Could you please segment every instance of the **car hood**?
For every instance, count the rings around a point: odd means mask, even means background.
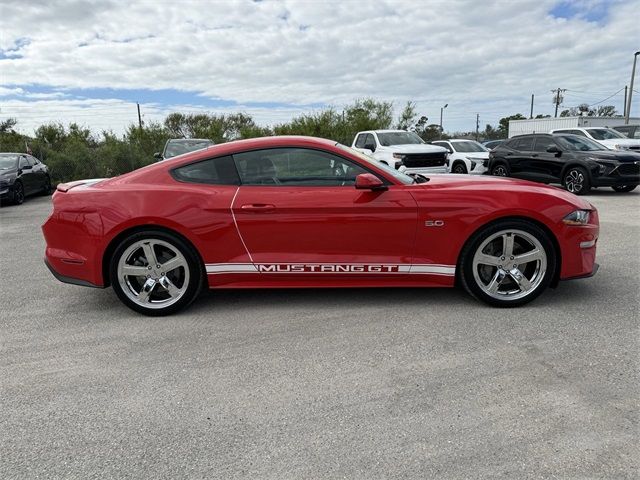
[[[489,157],[489,151],[485,151],[487,152],[458,152],[458,154],[462,155],[468,158],[488,159]]]
[[[618,161],[628,163],[636,162],[640,161],[640,154],[638,153],[631,152],[619,150],[599,150],[601,151],[579,152],[571,152],[576,153],[583,157],[595,158],[605,160]]]
[[[640,146],[640,140],[631,139],[627,139],[617,138],[619,139],[596,140],[598,142],[607,146],[621,145],[622,146],[629,147],[636,146]]]
[[[439,153],[447,150],[445,148],[433,145],[425,144],[400,144],[402,145],[384,146],[380,147],[380,149],[401,153],[405,153],[409,154],[416,153]]]
[[[593,209],[594,207],[587,201],[563,189],[531,181],[484,175],[479,176],[469,175],[443,174],[441,175],[433,175],[428,182],[415,185],[418,188],[432,188],[445,189],[455,191],[460,190],[477,192],[482,195],[490,196],[493,191],[497,192],[512,191],[515,193],[521,193],[524,187],[527,191],[545,195],[549,195],[572,205],[579,209]]]

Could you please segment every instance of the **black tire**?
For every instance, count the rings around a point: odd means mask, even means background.
[[[633,191],[637,186],[638,185],[624,185],[622,186],[613,186],[612,189],[617,192],[620,193],[625,193]]]
[[[50,195],[52,190],[51,181],[50,177],[47,175],[44,183],[42,192],[40,193],[44,196],[46,196]]]
[[[585,195],[589,193],[591,189],[591,182],[587,171],[583,167],[573,166],[566,170],[563,176],[563,185],[568,191],[577,195]]]
[[[119,243],[109,261],[109,272],[111,284],[118,297],[126,306],[139,313],[150,316],[163,316],[172,314],[190,305],[196,298],[202,289],[206,277],[203,263],[194,247],[175,234],[156,230],[147,230],[134,233]],[[189,270],[189,275],[186,289],[176,302],[165,307],[153,308],[146,308],[133,301],[125,292],[118,276],[118,263],[129,247],[142,240],[153,240],[165,242],[182,254]]]
[[[23,183],[18,180],[14,183],[13,192],[13,202],[15,205],[19,205],[23,203],[25,198],[24,189]]]
[[[491,171],[491,175],[496,176],[508,177],[509,175],[509,169],[507,165],[503,163],[497,163],[492,167]]]
[[[452,173],[459,174],[467,174],[468,172],[466,167],[464,163],[459,161],[455,162],[452,169]]]
[[[468,240],[461,252],[458,263],[457,276],[460,283],[471,296],[487,304],[497,307],[517,307],[530,302],[539,296],[550,284],[555,274],[557,258],[556,250],[547,232],[534,223],[523,220],[515,219],[498,221],[479,230]],[[523,232],[535,238],[544,252],[546,263],[543,273],[542,266],[536,271],[537,265],[526,264],[518,265],[517,273],[526,273],[528,268],[532,267],[534,273],[531,277],[533,288],[527,293],[514,294],[511,299],[506,294],[501,298],[496,298],[485,291],[487,284],[482,286],[477,282],[482,281],[482,276],[490,278],[497,274],[499,270],[512,268],[507,263],[518,260],[506,259],[497,254],[496,259],[502,259],[506,264],[499,267],[488,267],[488,265],[477,266],[478,270],[474,275],[474,257],[479,248],[488,240],[500,233],[509,231],[516,232]],[[509,286],[510,281],[514,286],[518,285],[509,274],[504,277],[505,287]],[[515,236],[514,245],[518,245],[519,239]],[[498,292],[496,296],[501,296],[504,292]],[[518,246],[513,248],[515,253]]]

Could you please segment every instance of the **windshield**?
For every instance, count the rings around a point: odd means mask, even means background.
[[[179,155],[198,150],[202,149],[214,144],[211,140],[181,140],[179,141],[169,141],[166,147],[164,155],[165,159],[174,157]]]
[[[595,128],[587,130],[592,137],[597,140],[605,140],[621,138],[626,138],[625,136],[616,131],[611,129],[599,128]]]
[[[575,135],[559,135],[555,136],[562,147],[567,150],[578,151],[597,151],[608,150],[604,146],[592,140],[582,137]]]
[[[375,160],[371,157],[344,145],[337,143],[336,145],[351,154],[366,162],[366,164],[370,164],[382,169],[390,174],[399,181],[404,184],[409,184],[416,183],[413,178],[387,165],[382,163]]]
[[[452,141],[451,144],[456,152],[470,153],[471,152],[487,152],[488,150],[486,147],[479,143],[474,141]]]
[[[424,144],[425,142],[416,134],[412,132],[398,131],[396,132],[378,132],[377,134],[379,141],[382,146],[404,145],[407,144]]]
[[[4,170],[14,168],[16,167],[18,159],[18,155],[8,154],[10,155],[4,154],[0,154],[0,170]]]

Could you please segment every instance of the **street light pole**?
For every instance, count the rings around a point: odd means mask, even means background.
[[[443,110],[448,107],[448,104],[445,104],[442,108],[441,106],[440,119],[440,138],[442,138],[443,128]]]
[[[636,66],[636,61],[639,54],[640,56],[640,51],[634,52],[634,58],[632,72],[630,85],[628,99],[625,111],[625,124],[629,123],[630,112],[631,108],[631,103],[634,85],[634,81]]]

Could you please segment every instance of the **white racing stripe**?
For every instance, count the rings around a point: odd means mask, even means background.
[[[420,274],[450,276],[455,276],[455,265],[427,264],[413,265],[409,264],[365,263],[259,263],[255,264],[249,263],[224,263],[222,264],[206,264],[206,270],[208,274],[231,274],[254,273],[283,274],[370,274],[378,275],[409,274]]]

